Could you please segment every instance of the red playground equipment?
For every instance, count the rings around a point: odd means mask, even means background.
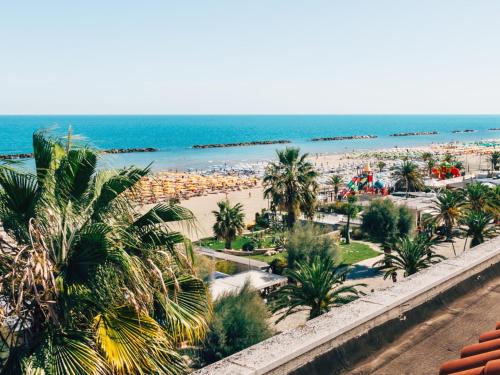
[[[363,167],[363,171],[359,176],[354,176],[344,189],[340,191],[340,195],[343,199],[347,196],[356,194],[358,192],[364,192],[373,194],[380,193],[383,195],[388,195],[388,189],[384,185],[383,181],[377,180],[374,184],[373,177],[373,173],[369,165],[367,164]]]
[[[432,175],[436,178],[437,178],[441,180],[452,178],[460,177],[461,176],[461,172],[459,168],[458,168],[454,165],[448,162],[442,162],[439,167],[436,167],[432,168]]]

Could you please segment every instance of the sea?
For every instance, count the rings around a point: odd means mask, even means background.
[[[291,146],[300,147],[302,151],[314,154],[336,153],[394,147],[406,147],[458,141],[471,142],[500,138],[500,131],[488,130],[492,128],[500,128],[500,115],[200,115],[196,116],[186,115],[33,115],[27,116],[5,115],[0,117],[0,154],[26,153],[32,151],[31,136],[35,130],[45,129],[55,135],[65,135],[70,127],[78,142],[102,149],[156,147],[159,151],[151,153],[134,153],[105,155],[102,162],[110,167],[120,167],[130,165],[145,166],[151,164],[153,170],[206,170],[229,166],[246,165],[273,159],[276,150],[287,145],[265,145],[225,148],[196,149],[191,146],[199,144],[230,143],[284,139],[292,141]],[[376,139],[364,139],[312,142],[310,138],[321,137],[350,136],[352,135],[376,135]],[[440,134],[421,136],[391,137],[390,134],[404,132],[429,132],[436,131]],[[474,133],[452,133],[472,128]]]

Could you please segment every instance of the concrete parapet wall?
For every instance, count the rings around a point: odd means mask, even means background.
[[[482,285],[487,279],[500,276],[500,236],[468,251],[457,258],[448,259],[430,268],[404,279],[390,287],[375,292],[312,320],[302,326],[282,333],[195,372],[198,375],[212,374],[225,375],[268,374],[317,374],[326,372],[330,374],[338,373],[368,356],[373,351],[396,338],[406,329],[417,324],[438,308],[442,307],[464,293]]]

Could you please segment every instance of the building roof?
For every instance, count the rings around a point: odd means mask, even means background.
[[[254,270],[244,272],[231,276],[214,280],[210,285],[210,289],[213,299],[215,300],[223,294],[231,292],[238,292],[244,285],[247,280],[253,288],[260,291],[264,289],[273,286],[284,285],[288,282],[286,277],[270,273]]]
[[[440,375],[500,375],[500,322],[497,322],[494,330],[482,333],[479,337],[479,343],[468,345],[462,348],[460,354],[460,358],[443,363],[439,372]]]

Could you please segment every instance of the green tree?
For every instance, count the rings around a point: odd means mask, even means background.
[[[410,191],[420,191],[424,189],[424,185],[422,177],[417,165],[410,161],[404,160],[402,164],[396,167],[393,172],[394,177],[396,177],[396,188],[404,190],[406,193],[406,197],[407,199]]]
[[[464,205],[464,201],[463,196],[460,192],[447,189],[444,189],[438,193],[434,202],[433,203],[434,219],[437,225],[443,224],[446,229],[446,234],[447,240],[452,240],[453,229],[457,224],[461,216]]]
[[[346,244],[350,244],[350,227],[351,219],[352,219],[356,218],[360,211],[360,207],[356,204],[357,202],[357,197],[354,195],[350,195],[349,197],[348,195],[347,205],[346,203],[345,208],[347,220],[345,228],[345,236]]]
[[[329,311],[333,307],[342,305],[350,302],[358,298],[361,292],[356,288],[365,284],[343,285],[344,280],[350,269],[345,265],[338,265],[329,257],[316,257],[310,262],[298,262],[295,270],[287,269],[284,273],[292,282],[276,291],[270,298],[272,306],[272,311],[275,313],[281,310],[285,309],[284,314],[276,321],[278,322],[290,315],[310,307],[309,320]]]
[[[242,289],[238,292],[228,293],[220,297],[215,301],[213,316],[209,326],[209,331],[205,339],[200,345],[199,358],[200,365],[205,366],[262,341],[272,336],[273,332],[268,323],[270,315],[265,304],[256,291],[251,288],[250,284],[246,283]]]
[[[377,163],[377,167],[379,170],[379,172],[382,172],[384,168],[385,168],[387,164],[383,161],[378,161]]]
[[[474,247],[484,242],[486,239],[494,236],[496,232],[495,224],[492,224],[493,218],[491,214],[480,211],[468,211],[466,215],[465,214],[461,220],[461,224],[466,227],[464,231],[466,235],[466,240],[464,246],[464,250],[465,250],[468,238],[472,237],[470,247]]]
[[[467,207],[468,209],[473,211],[478,212],[486,210],[490,207],[491,203],[491,198],[492,190],[487,186],[481,183],[472,183],[467,185],[463,191],[463,195],[465,196]]]
[[[422,155],[422,160],[426,163],[428,176],[431,176],[432,174],[432,169],[436,164],[437,163],[436,159],[432,153],[428,152],[424,152]]]
[[[8,330],[10,340],[2,341],[0,351],[9,355],[0,361],[3,374],[120,374],[139,373],[178,374],[187,371],[184,361],[175,348],[182,342],[192,342],[202,338],[207,328],[206,317],[210,311],[205,286],[191,271],[191,255],[189,251],[180,251],[179,247],[185,243],[185,238],[179,233],[168,230],[168,223],[194,219],[190,211],[176,205],[160,204],[141,215],[126,195],[149,170],[130,168],[114,171],[97,169],[98,153],[91,149],[53,138],[42,132],[33,134],[35,174],[7,167],[0,170],[0,219],[6,232],[14,239],[17,245],[2,240],[0,255],[0,298],[2,302],[1,326]]]
[[[398,207],[398,213],[397,230],[399,237],[409,236],[412,232],[414,228],[415,224],[415,220],[414,213],[407,207],[403,205]]]
[[[375,199],[365,208],[362,219],[361,229],[370,236],[374,240],[383,244],[387,243],[391,238],[395,237],[398,231],[398,220],[399,214],[398,209],[390,199]]]
[[[299,148],[285,148],[287,149],[277,151],[278,161],[271,163],[267,166],[263,180],[265,198],[270,198],[276,208],[287,212],[287,225],[290,230],[294,225],[301,212],[312,213],[311,208],[315,207],[318,185],[316,181],[318,174],[314,169],[312,164],[306,160],[309,154],[300,154]]]
[[[385,271],[384,279],[390,276],[396,281],[394,276],[398,270],[402,270],[405,277],[412,275],[446,258],[437,254],[432,248],[436,241],[428,239],[426,236],[418,236],[413,239],[408,237],[404,237],[396,241],[393,246],[391,253],[385,253],[383,259],[373,265]]]
[[[341,176],[337,175],[333,175],[330,180],[330,184],[333,186],[334,190],[334,200],[338,199],[337,198],[340,185],[343,184],[343,180]]]
[[[490,155],[490,159],[489,159],[493,170],[499,170],[500,158],[500,151],[495,151]]]
[[[232,207],[228,200],[224,200],[217,203],[219,210],[217,211],[213,211],[216,221],[213,227],[213,231],[216,237],[225,241],[225,249],[231,249],[231,245],[238,234],[241,234],[245,227],[243,207],[239,202]]]
[[[311,262],[315,257],[319,256],[320,258],[329,257],[336,259],[338,255],[338,246],[336,240],[320,227],[310,223],[303,225],[297,223],[289,234],[286,243],[288,267],[294,269],[297,262]]]

